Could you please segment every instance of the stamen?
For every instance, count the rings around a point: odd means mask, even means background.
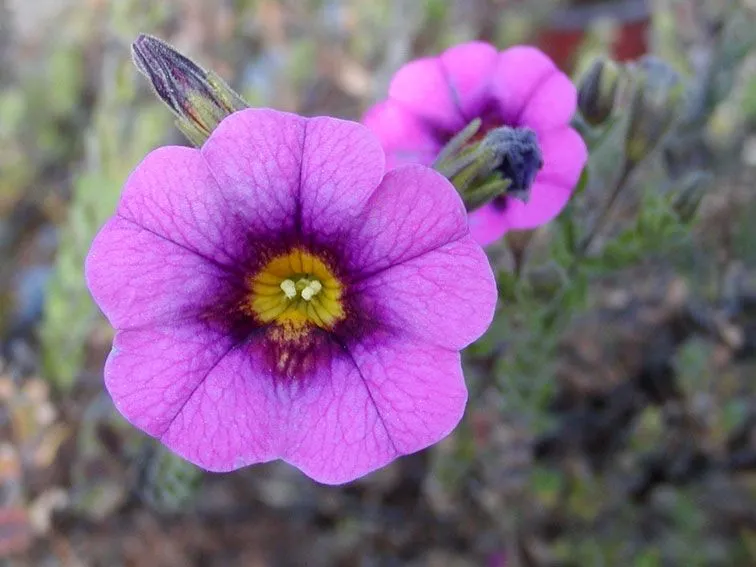
[[[280,287],[283,292],[288,299],[292,299],[296,297],[297,293],[297,288],[295,283],[290,279],[286,279],[280,283]]]
[[[322,290],[322,284],[316,280],[312,280],[301,292],[301,296],[305,301],[309,301]]]
[[[299,249],[295,249],[290,252],[274,258],[248,281],[250,288],[249,304],[245,306],[245,311],[262,324],[271,324],[272,333],[274,330],[281,341],[288,342],[298,340],[308,334],[313,328],[330,329],[346,317],[342,300],[343,285],[331,271],[330,267],[319,258]]]

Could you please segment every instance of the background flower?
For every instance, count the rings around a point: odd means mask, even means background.
[[[469,235],[463,203],[446,179],[426,167],[409,165],[384,175],[384,155],[377,140],[361,125],[329,118],[305,119],[295,115],[257,109],[241,111],[224,120],[200,150],[168,146],[152,152],[128,179],[116,214],[98,234],[87,260],[87,278],[92,294],[118,333],[106,365],[105,381],[117,407],[131,422],[189,460],[209,470],[224,471],[281,457],[318,481],[337,484],[354,479],[400,456],[426,447],[448,434],[461,418],[467,397],[458,351],[479,336],[490,323],[496,299],[495,283],[485,255]]]
[[[545,163],[533,183],[527,203],[512,197],[502,197],[470,214],[471,233],[483,245],[496,241],[509,230],[535,228],[552,220],[565,206],[587,161],[587,150],[582,138],[570,125],[577,101],[576,89],[565,74],[558,70],[547,56],[534,47],[516,46],[500,52],[486,42],[470,42],[452,47],[439,56],[420,59],[408,63],[395,74],[389,88],[389,99],[371,107],[362,121],[378,135],[387,153],[388,168],[407,163],[431,164],[446,143],[476,117],[482,120],[481,134],[500,126],[529,128],[535,131]]]

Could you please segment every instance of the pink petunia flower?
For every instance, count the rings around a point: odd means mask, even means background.
[[[401,456],[425,448],[447,435],[462,417],[467,396],[458,351],[480,336],[490,323],[496,299],[495,281],[484,253],[470,235],[462,202],[446,178],[420,165],[401,167],[384,175],[385,155],[377,139],[362,125],[330,118],[306,118],[265,109],[248,109],[225,118],[201,149],[163,147],[149,154],[128,179],[117,211],[97,235],[86,262],[86,277],[93,296],[117,332],[105,369],[105,382],[117,408],[131,422],[189,461],[211,471],[226,471],[281,458],[322,483],[341,483],[357,478]]]
[[[534,47],[516,46],[500,52],[485,42],[471,42],[452,47],[439,56],[420,59],[408,63],[397,72],[390,85],[388,99],[374,106],[366,113],[363,122],[378,135],[387,154],[387,168],[409,163],[431,164],[445,144],[476,117],[482,119],[482,133],[501,126],[532,129],[536,134],[543,158],[543,166],[534,181],[527,203],[511,196],[504,196],[470,214],[470,227],[474,238],[483,245],[493,242],[510,230],[535,228],[552,220],[566,205],[587,159],[586,147],[580,135],[569,125],[576,108],[576,88],[547,56]]]

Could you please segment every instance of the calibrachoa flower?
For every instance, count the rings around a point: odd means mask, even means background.
[[[445,437],[460,420],[467,398],[458,351],[480,336],[491,320],[496,299],[495,283],[485,255],[470,235],[462,202],[448,181],[432,170],[415,164],[384,174],[385,155],[377,139],[362,125],[330,118],[308,119],[263,108],[237,112],[221,122],[201,149],[163,147],[149,154],[128,179],[117,211],[94,240],[85,268],[91,292],[117,332],[105,369],[105,383],[118,409],[133,423],[191,462],[211,471],[228,471],[254,463],[283,458],[320,482],[343,483],[365,474],[402,455],[417,451]]]
[[[412,61],[398,71],[390,84],[389,98],[370,109],[362,121],[378,135],[386,151],[388,168],[407,163],[432,164],[442,147],[476,117],[482,120],[481,134],[501,126],[534,130],[544,162],[534,181],[527,202],[514,196],[503,196],[470,214],[471,231],[476,240],[485,245],[498,239],[509,230],[535,228],[553,219],[566,205],[587,159],[587,151],[581,136],[568,125],[576,109],[576,88],[545,54],[533,47],[515,46],[500,52],[486,42],[471,42],[452,47],[439,56]]]

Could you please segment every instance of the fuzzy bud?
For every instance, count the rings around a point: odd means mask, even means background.
[[[528,128],[518,128],[502,127],[490,131],[480,146],[490,155],[490,162],[493,172],[500,174],[501,178],[511,181],[506,194],[527,202],[531,186],[544,163],[542,154],[535,132]]]
[[[450,180],[460,194],[469,212],[508,195],[527,202],[530,189],[539,171],[543,165],[543,158],[535,132],[527,128],[500,127],[488,131],[481,141],[480,136],[481,121],[477,118],[451,140],[441,151],[433,167]]]

